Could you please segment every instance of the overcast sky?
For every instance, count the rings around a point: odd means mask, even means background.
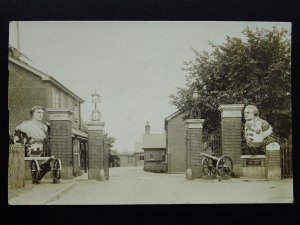
[[[177,110],[171,105],[169,95],[176,92],[176,87],[183,87],[185,83],[184,71],[182,71],[183,61],[191,61],[196,57],[191,49],[211,51],[208,41],[218,44],[225,43],[225,36],[235,36],[242,37],[241,31],[248,26],[252,28],[258,27],[271,28],[275,25],[291,30],[291,23],[267,22],[116,22],[101,21],[93,22],[32,22],[24,21],[19,23],[20,48],[21,52],[30,58],[33,62],[23,59],[32,66],[55,78],[85,101],[82,105],[82,120],[88,121],[92,110],[91,95],[95,91],[99,93],[101,102],[99,106],[105,126],[105,132],[117,139],[114,148],[121,152],[133,152],[134,142],[141,142],[145,124],[149,121],[151,128],[151,133],[164,133],[164,119]],[[10,22],[10,44],[17,48],[16,22]]]

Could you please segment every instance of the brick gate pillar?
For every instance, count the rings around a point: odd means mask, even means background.
[[[280,161],[281,159],[280,150],[280,145],[276,142],[275,142],[268,144],[266,147],[266,155],[267,177],[270,181],[271,180],[281,179],[281,165]]]
[[[105,137],[103,142],[104,150],[103,164],[104,174],[105,172],[105,177],[108,181],[109,177],[109,150],[108,141],[106,137]]]
[[[228,104],[224,105],[220,105],[219,109],[221,112],[221,119],[222,141],[222,154],[230,157],[233,161],[233,168],[234,176],[238,177],[242,175],[242,165],[241,152],[242,130],[242,114],[241,112],[244,107],[244,104]]]
[[[105,180],[104,165],[104,130],[103,132],[104,122],[94,121],[92,122],[87,123],[88,129],[88,135],[89,157],[89,162],[88,179]]]
[[[203,156],[199,153],[203,152],[202,135],[203,124],[205,120],[203,119],[188,119],[187,122],[188,126],[187,135],[187,179],[203,178],[202,172],[202,168],[201,163]]]
[[[72,118],[73,112],[67,109],[61,109],[47,108],[47,112],[49,113],[50,125],[50,145],[51,155],[55,156],[55,158],[60,158],[62,165],[61,178],[65,179],[69,179],[73,178],[73,169],[72,146]]]

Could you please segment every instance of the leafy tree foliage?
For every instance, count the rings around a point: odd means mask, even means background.
[[[243,38],[231,37],[226,36],[224,44],[218,45],[209,43],[212,47],[213,51],[210,53],[204,51],[200,52],[194,49],[193,50],[196,56],[194,61],[184,62],[184,68],[186,79],[186,85],[182,88],[178,88],[177,93],[170,95],[172,104],[182,111],[189,111],[195,102],[192,98],[192,93],[196,88],[201,96],[197,103],[201,111],[202,117],[206,119],[204,126],[210,132],[215,130],[220,125],[220,114],[218,107],[222,104],[253,104],[257,106],[260,111],[260,117],[265,119],[274,127],[274,132],[282,137],[287,138],[291,131],[291,46],[290,35],[287,30],[274,27],[270,30],[256,28],[258,29],[253,30],[248,27],[242,31]]]
[[[109,150],[112,148],[114,143],[115,143],[116,139],[115,137],[108,136],[108,135],[106,132],[105,139],[108,146]]]

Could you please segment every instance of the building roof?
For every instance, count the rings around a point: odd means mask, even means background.
[[[88,138],[87,132],[86,134],[84,131],[83,131],[76,129],[72,128],[72,135],[75,135],[79,137],[87,140]]]
[[[145,149],[159,149],[166,148],[166,135],[164,134],[144,134],[143,139],[143,144],[142,148]]]
[[[171,120],[171,119],[180,114],[181,114],[181,111],[177,110],[179,111],[177,111],[173,113],[164,119],[167,121]]]
[[[166,130],[167,123],[171,120],[177,116],[181,114],[186,114],[186,112],[183,112],[179,110],[175,112],[170,115],[169,116],[165,118],[165,128]]]
[[[134,157],[135,157],[134,153],[120,153],[117,155],[121,156]]]
[[[84,100],[78,96],[62,84],[54,78],[35,68],[27,64],[26,64],[19,60],[9,57],[9,61],[39,76],[42,80],[48,81],[57,87],[64,90],[65,91],[76,99],[83,104]]]

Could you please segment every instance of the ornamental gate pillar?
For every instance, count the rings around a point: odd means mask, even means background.
[[[187,135],[187,177],[188,181],[190,179],[201,178],[203,177],[202,172],[202,168],[201,164],[203,156],[199,153],[203,152],[202,136],[203,124],[205,120],[203,119],[188,119],[187,122],[188,126]]]
[[[47,112],[49,113],[50,127],[50,147],[51,153],[55,158],[59,158],[62,164],[61,177],[63,179],[69,179],[73,178],[73,167],[72,144],[72,119],[73,111],[66,109],[61,109],[47,108]]]
[[[88,123],[87,122],[88,132],[88,136],[89,160],[89,164],[88,179],[105,180],[104,165],[104,130],[103,132],[104,123],[99,121],[93,121]]]
[[[242,164],[241,153],[242,131],[242,114],[241,112],[244,107],[244,104],[228,104],[224,105],[220,105],[219,110],[221,111],[221,115],[222,149],[222,154],[230,157],[233,161],[233,168],[234,176],[238,177],[242,175]]]

